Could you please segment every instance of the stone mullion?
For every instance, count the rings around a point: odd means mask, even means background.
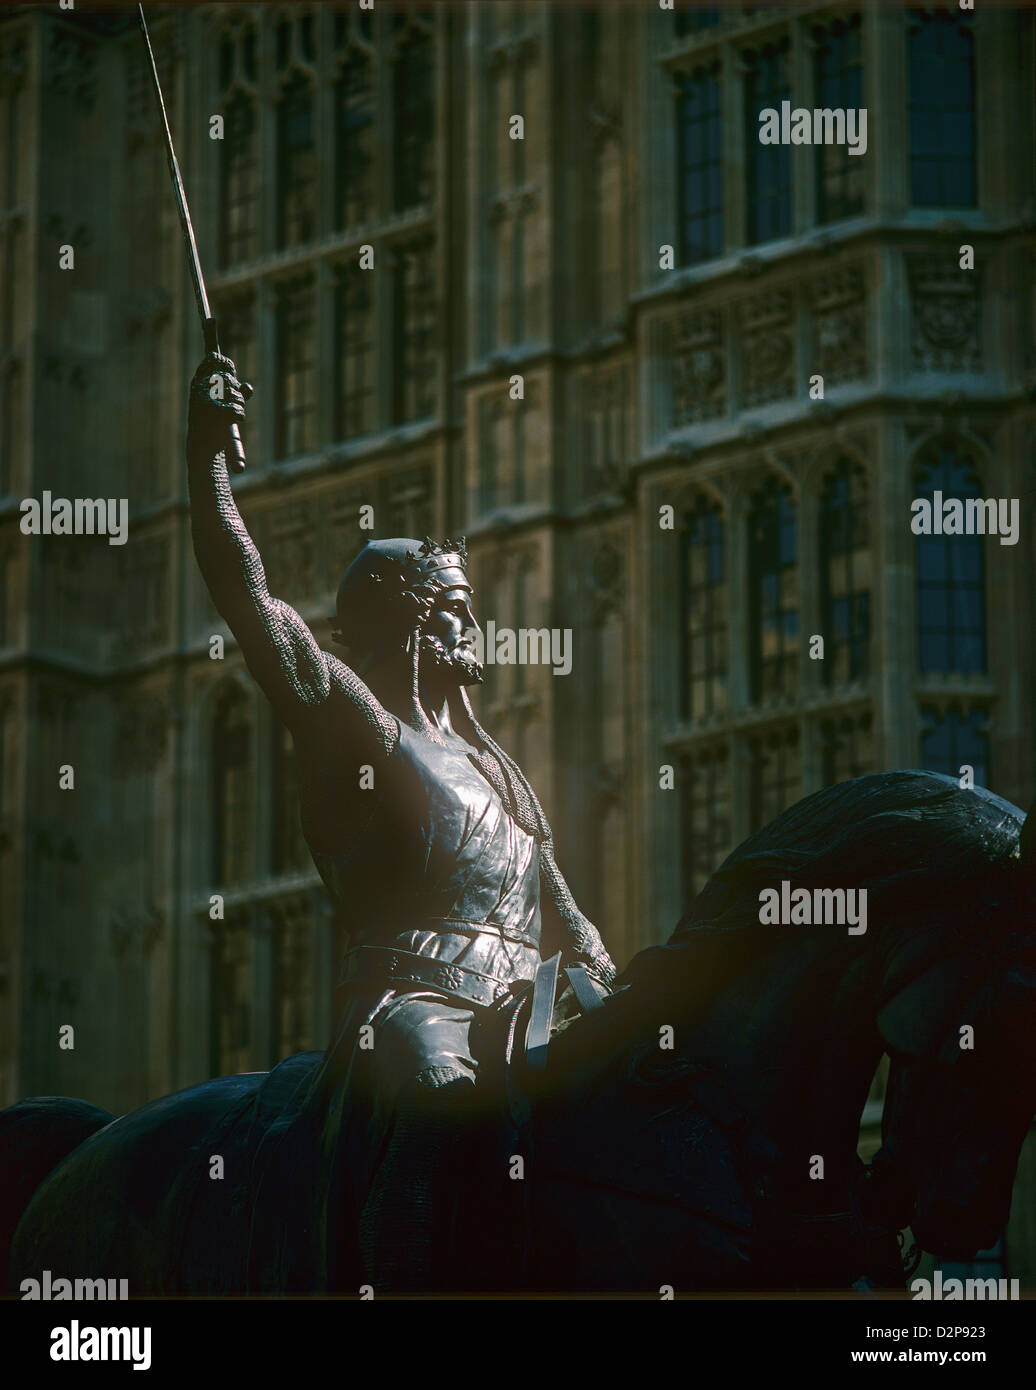
[[[823,636],[825,643],[825,661],[828,657],[826,646],[832,635],[824,631],[821,599],[822,579],[820,572],[820,548],[818,542],[819,502],[815,489],[801,490],[797,505],[800,641],[799,661],[800,679],[800,698],[813,699],[823,691],[823,662],[811,659],[809,655],[810,638],[816,634]]]
[[[810,145],[791,146],[793,234],[800,235],[813,226],[816,220],[816,146]],[[789,66],[791,105],[813,109],[813,61],[816,44],[808,28],[810,21],[792,20],[790,27],[790,42],[791,46]]]
[[[729,660],[729,701],[732,714],[748,708],[751,699],[749,654],[751,637],[749,624],[750,549],[748,531],[750,500],[747,488],[738,483],[732,492],[728,513],[727,532],[730,593]]]
[[[317,373],[317,419],[316,442],[318,448],[322,448],[335,441],[334,414],[338,364],[336,360],[334,336],[335,296],[332,270],[326,259],[321,258],[317,263],[314,274],[316,301],[314,308],[315,312],[317,344],[316,351]]]
[[[875,740],[875,753],[880,768],[916,767],[919,757],[915,690],[917,661],[915,556],[913,538],[909,525],[909,507],[913,492],[911,469],[906,465],[911,453],[903,425],[892,420],[878,432],[878,452],[871,485],[878,530],[874,569],[875,592],[872,596],[872,611],[877,617],[874,643],[879,682],[876,692],[876,728],[883,732],[883,741]]]
[[[864,162],[871,175],[869,193],[871,213],[882,219],[901,217],[909,206],[909,156],[900,160],[890,156],[897,149],[908,151],[909,112],[908,107],[907,18],[904,11],[876,3],[866,9],[862,21],[863,103],[868,111],[868,148],[878,150],[877,158],[866,158]]]

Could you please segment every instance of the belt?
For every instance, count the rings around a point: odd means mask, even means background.
[[[396,980],[401,982],[425,984],[450,995],[487,1007],[512,994],[512,985],[478,971],[454,963],[423,956],[400,948],[369,946],[352,948],[345,957],[347,983],[356,983],[365,979]],[[528,980],[514,983],[528,984]]]

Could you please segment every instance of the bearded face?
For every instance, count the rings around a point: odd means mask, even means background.
[[[477,659],[474,637],[480,630],[470,608],[470,590],[459,586],[442,592],[420,638],[420,669],[423,677],[460,686],[479,684],[483,678],[483,666]]]

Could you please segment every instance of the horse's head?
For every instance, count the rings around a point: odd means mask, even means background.
[[[942,1254],[972,1251],[994,1241],[1006,1218],[1020,1145],[1036,1107],[1036,953],[1031,828],[1020,838],[1024,817],[1017,807],[982,789],[962,790],[955,779],[916,770],[858,778],[807,797],[744,842],[716,872],[666,945],[642,952],[625,973],[631,1003],[661,1019],[703,1020],[687,1039],[691,1055],[718,1061],[726,1081],[785,1151],[789,1171],[802,1174],[801,1192],[821,1185],[806,1183],[802,1151],[822,1153],[844,1178],[852,1173],[862,1098],[883,1047],[892,1060],[882,1148],[870,1184],[876,1221],[893,1229],[910,1225],[924,1248]],[[785,879],[798,886],[867,889],[868,933],[854,937],[826,926],[760,926],[759,891]],[[837,1181],[823,1185],[833,1199]]]
[[[932,906],[955,926],[940,948],[941,931],[926,950],[917,951],[917,929],[939,925],[930,913],[917,922],[891,923],[887,933],[888,961],[878,1025],[892,1060],[883,1123],[883,1146],[874,1164],[875,1187],[897,1224],[909,1224],[921,1248],[942,1256],[964,1258],[994,1244],[1006,1224],[1019,1152],[1036,1109],[1036,814],[1031,810],[1020,832],[1021,812],[995,797],[976,804],[962,799],[975,795],[964,791],[950,835],[953,857],[945,870],[955,901]]]

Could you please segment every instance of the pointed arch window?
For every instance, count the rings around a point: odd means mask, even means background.
[[[789,487],[774,480],[756,494],[749,518],[750,560],[750,665],[752,698],[757,701],[780,696],[793,696],[797,693],[799,650],[798,619],[799,606],[796,507]]]
[[[942,709],[924,705],[921,710],[921,764],[924,769],[960,779],[962,766],[973,768],[975,786],[989,787],[990,773],[988,716],[985,710],[954,707]]]
[[[723,130],[720,64],[716,62],[691,72],[678,74],[677,119],[679,162],[678,184],[681,264],[689,265],[720,255],[723,249]]]
[[[921,673],[983,674],[986,670],[985,556],[983,535],[940,534],[916,535],[918,646]],[[945,501],[952,498],[964,500],[981,497],[981,483],[972,458],[952,441],[941,441],[926,452],[916,473],[915,498],[928,500],[933,514],[941,514]]]
[[[701,496],[685,518],[681,541],[681,568],[680,591],[683,610],[681,678],[681,714],[684,719],[698,719],[726,711],[728,702],[729,643],[729,599],[725,524],[720,506]]]
[[[821,567],[823,630],[825,637],[825,658],[821,670],[826,684],[835,685],[858,680],[866,676],[869,664],[871,561],[867,479],[863,468],[843,457],[826,478],[821,496],[819,540]]]
[[[751,739],[749,745],[750,792],[749,805],[752,831],[762,827],[802,797],[802,776],[799,731],[793,727],[773,731]]]
[[[279,720],[275,720],[272,732],[272,803],[273,817],[271,855],[271,869],[276,874],[295,872],[306,869],[309,861],[308,847],[302,831],[300,816],[297,764],[294,743],[291,733]]]

